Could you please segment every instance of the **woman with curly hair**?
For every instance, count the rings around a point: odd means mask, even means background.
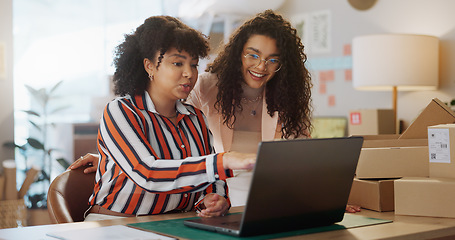
[[[86,220],[97,220],[116,217],[123,217],[193,210],[196,206],[204,204],[206,208],[199,212],[199,216],[206,217],[225,215],[230,206],[225,179],[232,177],[232,169],[251,169],[255,161],[255,154],[229,153],[215,153],[212,144],[212,135],[208,128],[206,119],[201,111],[179,100],[187,98],[198,77],[198,58],[207,56],[208,44],[203,35],[174,18],[167,16],[150,17],[131,34],[125,36],[124,42],[117,47],[114,63],[116,70],[114,75],[115,93],[120,96],[107,105],[101,118],[98,136],[98,144],[99,160],[94,191],[89,201],[91,206]]]
[[[304,47],[291,24],[273,11],[268,10],[243,23],[233,34],[224,49],[208,67],[207,73],[201,75],[196,85],[187,100],[188,103],[202,110],[207,116],[210,128],[214,136],[216,152],[233,151],[256,153],[259,142],[279,138],[302,138],[309,137],[309,130],[311,126],[311,89],[312,85],[310,74],[305,66],[306,58]],[[228,179],[229,193],[233,206],[245,204],[252,172],[238,171],[235,178]]]

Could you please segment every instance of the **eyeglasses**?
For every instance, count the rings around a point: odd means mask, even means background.
[[[256,67],[260,65],[263,60],[267,69],[274,72],[278,72],[281,68],[281,64],[279,60],[280,59],[275,58],[267,59],[269,60],[263,59],[261,59],[259,55],[251,53],[248,53],[244,55],[244,57],[246,60],[246,64],[252,66]]]

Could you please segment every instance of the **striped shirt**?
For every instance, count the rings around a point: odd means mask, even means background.
[[[140,215],[159,214],[175,210],[190,211],[207,193],[216,193],[224,197],[229,201],[225,179],[233,176],[232,171],[223,169],[223,153],[215,154],[212,144],[212,135],[208,128],[206,119],[200,110],[177,101],[176,105],[178,125],[176,125],[156,111],[149,94],[145,91],[143,95],[119,97],[108,104],[105,109],[101,119],[98,135],[98,150],[100,157],[93,194],[90,198],[90,205],[96,204],[113,211],[129,214]]]

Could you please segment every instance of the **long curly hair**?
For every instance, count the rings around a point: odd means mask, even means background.
[[[242,109],[241,100],[243,91],[241,85],[244,81],[242,73],[242,55],[243,47],[252,35],[263,35],[276,40],[277,47],[280,52],[281,69],[266,84],[266,95],[267,113],[271,116],[277,111],[279,115],[279,121],[282,126],[281,132],[282,138],[287,138],[303,136],[308,136],[311,128],[311,118],[312,110],[311,91],[312,85],[310,73],[305,66],[307,59],[303,46],[295,28],[281,16],[270,10],[266,10],[247,21],[234,32],[227,44],[214,61],[205,71],[217,74],[218,80],[218,93],[215,108],[222,113],[224,124],[233,129],[236,118],[235,112]]]
[[[207,39],[203,34],[186,25],[176,18],[168,16],[154,16],[146,19],[132,34],[126,34],[124,42],[117,46],[113,63],[116,69],[113,78],[115,94],[120,96],[141,94],[149,87],[150,81],[142,61],[146,58],[153,60],[159,52],[157,66],[157,70],[162,59],[167,50],[174,47],[179,51],[186,51],[193,57],[202,58],[208,55],[209,48]]]

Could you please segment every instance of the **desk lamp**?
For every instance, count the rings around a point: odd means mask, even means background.
[[[353,84],[354,88],[359,90],[388,91],[392,91],[393,95],[392,100],[396,126],[396,133],[399,133],[399,125],[397,119],[397,91],[435,90],[438,85],[439,42],[435,36],[404,34],[381,34],[379,35],[372,35],[360,36],[353,39],[352,52],[353,66],[352,64]]]

